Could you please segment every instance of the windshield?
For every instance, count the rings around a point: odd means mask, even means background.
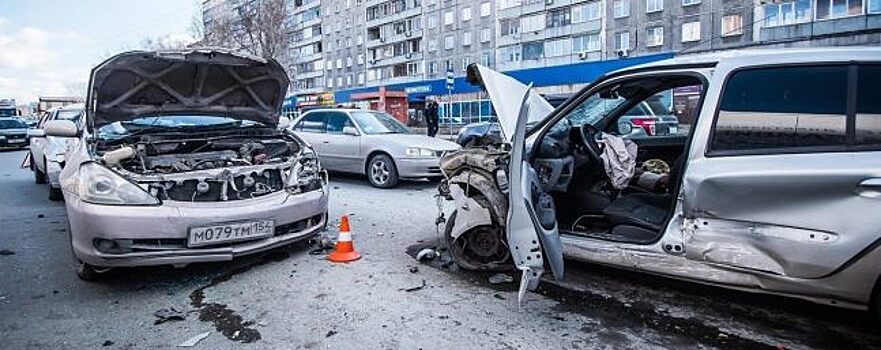
[[[25,128],[29,127],[22,121],[17,119],[3,119],[5,120],[0,120],[0,129],[16,129]]]
[[[0,117],[12,117],[16,115],[16,110],[13,108],[0,108]]]
[[[67,120],[71,121],[75,123],[79,121],[80,117],[82,114],[82,110],[76,109],[69,109],[65,110],[60,110],[56,116],[56,120]]]
[[[355,122],[365,134],[391,134],[396,133],[405,134],[409,134],[410,130],[391,116],[385,113],[373,112],[352,112],[351,114]]]
[[[176,115],[174,116],[147,116],[119,122],[114,122],[98,129],[97,133],[99,138],[106,139],[116,139],[140,133],[149,132],[177,131],[210,130],[233,128],[244,128],[258,126],[263,126],[263,124],[251,121],[227,117],[198,115]]]
[[[604,98],[598,93],[592,95],[570,112],[567,118],[573,127],[577,127],[589,123],[594,124],[610,111],[616,108],[627,100],[621,97],[610,97]]]

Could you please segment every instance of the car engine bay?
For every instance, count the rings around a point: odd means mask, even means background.
[[[294,137],[279,131],[262,129],[221,133],[190,134],[174,133],[156,133],[129,137],[119,141],[97,143],[96,149],[101,161],[106,166],[139,185],[161,200],[200,202],[229,201],[254,198],[283,190],[293,193],[307,192],[321,188],[327,177],[322,178],[317,156]]]

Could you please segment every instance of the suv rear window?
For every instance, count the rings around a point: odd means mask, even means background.
[[[754,69],[735,72],[728,80],[724,89],[710,147],[711,152],[738,153],[773,153],[777,151],[790,152],[808,148],[845,146],[847,141],[847,119],[848,65],[834,66],[810,66]]]

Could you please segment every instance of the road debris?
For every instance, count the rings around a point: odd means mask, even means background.
[[[426,280],[422,280],[421,285],[405,288],[399,289],[405,292],[412,292],[417,291],[422,289],[427,286]]]
[[[15,253],[14,251],[3,249],[4,250],[0,250],[0,256],[5,256],[14,255]]]
[[[419,272],[419,270],[417,266],[412,266],[409,268],[409,272],[414,274]]]
[[[115,344],[114,342],[110,340],[106,340],[106,341],[102,343],[102,347],[107,347],[111,346]]]
[[[513,277],[509,275],[501,273],[498,273],[493,275],[488,278],[488,282],[491,284],[497,284],[510,283],[514,281]]]
[[[384,236],[385,233],[381,231],[379,231],[375,234],[379,236]]]
[[[153,315],[158,318],[154,321],[154,325],[158,325],[170,321],[178,321],[185,320],[187,314],[172,307],[170,308],[165,308],[157,310]]]
[[[328,338],[334,335],[338,334],[338,332],[334,330],[331,330],[327,332],[325,336],[326,337]]]
[[[426,259],[429,260],[434,259],[439,254],[434,249],[428,248],[426,248],[419,251],[416,256],[416,260],[418,261],[422,261]]]
[[[179,344],[178,347],[193,347],[206,338],[212,334],[209,332],[206,332],[199,334],[188,339],[182,343]]]

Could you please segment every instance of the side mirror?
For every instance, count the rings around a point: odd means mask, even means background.
[[[27,136],[30,138],[39,138],[47,136],[45,130],[41,129],[28,129],[27,132]]]
[[[285,130],[289,128],[291,124],[291,120],[288,117],[284,116],[280,116],[279,119],[278,125],[278,129],[283,130]]]
[[[347,126],[343,128],[343,134],[353,136],[357,136],[360,134],[359,133],[355,127],[349,126]]]
[[[79,133],[77,126],[72,121],[66,120],[53,120],[45,123],[43,128],[45,135],[57,137],[77,137]]]

